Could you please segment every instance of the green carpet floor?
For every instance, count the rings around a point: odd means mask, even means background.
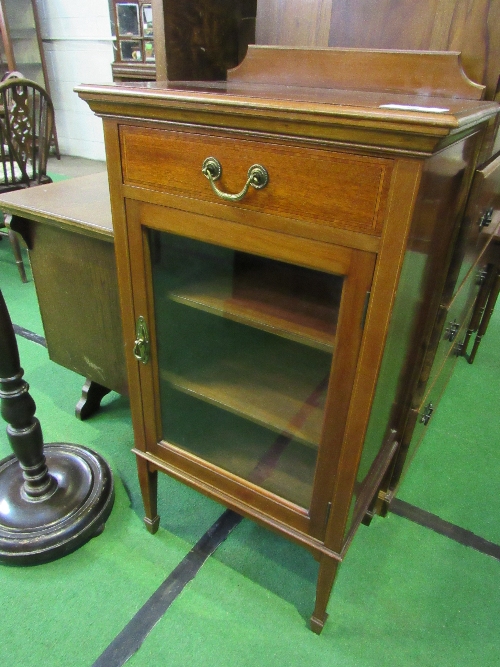
[[[370,527],[361,527],[340,571],[329,605],[330,620],[319,638],[306,625],[313,606],[316,566],[311,556],[302,549],[245,519],[233,532],[177,598],[127,665],[134,667],[202,665],[206,667],[244,666],[393,667],[500,667],[500,562],[393,514],[384,519],[376,517]],[[95,449],[107,459],[114,471],[117,493],[114,509],[103,533],[69,556],[45,565],[20,568],[0,566],[0,667],[89,667],[222,512],[222,507],[162,475],[160,479],[161,528],[156,536],[150,536],[142,525],[142,509],[133,454],[131,425],[127,401],[115,394],[107,395],[100,413],[84,423],[73,417],[84,379],[50,361],[46,348],[18,336],[21,360],[47,443],[63,441],[79,443]],[[498,307],[473,366],[460,362],[398,495],[401,499],[500,544],[499,446],[500,344],[500,311]],[[33,282],[23,285],[19,280],[8,242],[0,240],[0,285],[14,323],[43,336]],[[5,430],[0,423],[0,458],[10,453]]]

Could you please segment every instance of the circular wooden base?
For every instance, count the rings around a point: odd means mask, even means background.
[[[114,489],[112,473],[106,461],[95,452],[82,446],[55,442],[44,447],[46,463],[53,482],[41,498],[31,499],[23,490],[23,473],[16,457],[12,455],[0,461],[0,562],[21,565],[35,564],[59,558],[76,549],[93,537],[101,533],[112,508],[114,500]]]

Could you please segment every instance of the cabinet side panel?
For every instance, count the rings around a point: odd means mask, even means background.
[[[118,298],[118,289],[113,244],[107,238],[103,240],[38,223],[30,223],[33,235],[33,249],[29,252],[50,358],[65,367],[122,394],[127,394],[127,384],[122,332]]]
[[[328,521],[325,543],[336,550],[340,550],[348,516],[351,499],[355,493],[356,475],[362,453],[364,440],[389,325],[392,308],[403,260],[422,171],[421,162],[416,160],[399,160],[394,168],[388,199],[388,214],[385,222],[381,248],[377,260],[363,335],[363,341],[351,400],[346,428],[339,457],[338,471],[335,476],[330,517]]]
[[[370,479],[369,472],[390,430],[395,429],[399,437],[419,377],[425,351],[428,346],[439,305],[456,232],[462,215],[478,144],[477,133],[435,155],[425,163],[421,184],[391,318],[386,345],[357,477],[357,497],[361,493],[366,481]],[[350,520],[354,517],[352,506]]]

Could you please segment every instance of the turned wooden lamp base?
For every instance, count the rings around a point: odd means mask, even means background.
[[[82,446],[63,443],[44,445],[40,424],[34,415],[36,406],[28,391],[29,387],[23,379],[23,370],[20,366],[18,350],[12,325],[3,297],[0,290],[0,403],[2,416],[7,423],[7,436],[15,454],[0,461],[0,562],[19,565],[34,564],[58,558],[76,549],[91,538],[101,533],[112,508],[114,500],[114,489],[112,473],[106,461],[95,452]]]
[[[16,456],[12,455],[0,461],[0,562],[23,565],[34,564],[55,559],[75,550],[91,538],[101,533],[113,506],[114,494],[112,473],[107,464],[98,454],[86,448],[69,444],[58,443],[45,446],[44,450],[49,477],[53,480],[47,492],[37,499],[30,498],[24,491],[23,471]]]

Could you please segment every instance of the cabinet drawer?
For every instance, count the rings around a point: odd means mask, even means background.
[[[408,448],[408,452],[403,471],[407,470],[427,430],[427,425],[436,412],[440,400],[454,371],[457,362],[461,358],[456,354],[457,350],[456,345],[449,345],[447,349],[447,353],[441,361],[438,369],[439,373],[432,373],[433,377],[433,381],[425,395],[418,409],[414,410],[418,413],[413,424],[403,436],[403,446]],[[457,336],[457,339],[462,340],[466,327],[462,327]]]
[[[491,238],[500,221],[500,156],[485,167],[476,171],[469,197],[469,202],[464,220],[464,227],[458,253],[464,258],[458,274],[456,285],[460,286],[464,278]]]
[[[391,168],[391,160],[349,155],[320,149],[290,147],[268,142],[216,136],[192,132],[184,132],[127,126],[123,125],[120,130],[124,184],[154,188],[170,194],[220,204],[220,215],[234,207],[377,235],[381,232]],[[216,185],[222,191],[233,194],[241,191],[247,179],[249,167],[256,164],[264,166],[269,176],[268,185],[258,190],[251,187],[241,201],[224,201],[215,194],[202,170],[203,161],[208,157],[215,157],[223,169]]]
[[[459,334],[462,329],[467,327],[473,305],[479,291],[480,285],[480,269],[486,267],[478,266],[477,269],[472,271],[461,288],[456,294],[451,303],[446,316],[445,322],[427,385],[430,386],[434,381],[450,351],[460,342],[459,338]]]

